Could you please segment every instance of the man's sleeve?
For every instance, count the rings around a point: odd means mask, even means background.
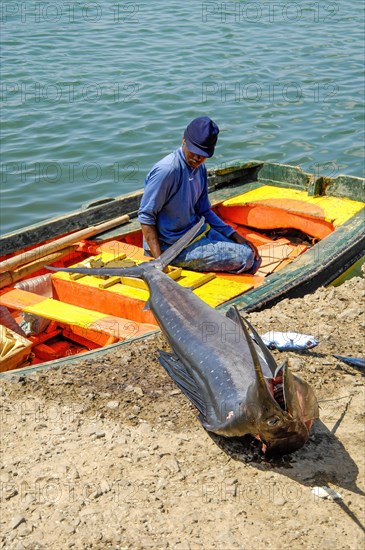
[[[235,231],[231,226],[223,222],[211,209],[211,205],[208,196],[207,175],[205,170],[205,180],[202,193],[196,205],[195,210],[200,216],[204,216],[207,223],[214,229],[226,237],[229,238]]]
[[[146,177],[144,193],[143,195],[138,213],[138,219],[140,223],[148,225],[156,225],[156,221],[158,214],[162,209],[169,195],[169,191],[174,183],[174,172],[173,167],[157,164]]]

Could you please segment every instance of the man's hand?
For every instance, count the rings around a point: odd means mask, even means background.
[[[257,260],[260,258],[258,250],[252,243],[240,235],[239,233],[235,232],[230,237],[232,240],[239,244],[244,244],[250,247],[254,254],[255,260]]]

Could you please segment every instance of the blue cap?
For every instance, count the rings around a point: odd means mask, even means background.
[[[193,119],[185,129],[184,136],[188,150],[193,153],[206,157],[213,157],[215,146],[218,138],[219,128],[209,117],[204,116]]]

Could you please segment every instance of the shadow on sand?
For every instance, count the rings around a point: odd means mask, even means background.
[[[335,432],[343,416],[342,414],[340,418],[336,423],[334,428],[331,432],[319,419],[314,423],[309,440],[303,448],[292,454],[277,458],[266,458],[261,451],[261,443],[250,436],[239,438],[226,438],[209,433],[209,435],[221,450],[233,459],[248,464],[262,471],[275,470],[282,475],[304,486],[310,487],[319,486],[335,486],[343,488],[357,494],[364,496],[365,494],[357,485],[358,467],[336,436]],[[359,528],[365,531],[365,527],[356,515],[342,499],[335,501]]]

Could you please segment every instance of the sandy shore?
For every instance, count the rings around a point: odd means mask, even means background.
[[[285,300],[270,310],[250,314],[249,319],[262,334],[268,330],[295,331],[315,335],[321,343],[315,348],[303,353],[274,353],[278,360],[288,356],[293,370],[313,386],[320,404],[320,416],[305,447],[284,460],[273,464],[259,457],[255,447],[241,448],[210,437],[197,422],[195,411],[158,364],[157,348],[167,348],[161,334],[134,343],[95,362],[85,359],[79,367],[68,366],[0,382],[1,407],[1,549],[127,549],[226,550],[297,549],[359,549],[364,547],[364,400],[363,373],[336,360],[332,354],[360,357],[364,352],[363,279],[355,278],[336,288],[321,289],[303,299]],[[315,486],[329,486],[341,496],[336,500],[319,498],[311,492]]]

